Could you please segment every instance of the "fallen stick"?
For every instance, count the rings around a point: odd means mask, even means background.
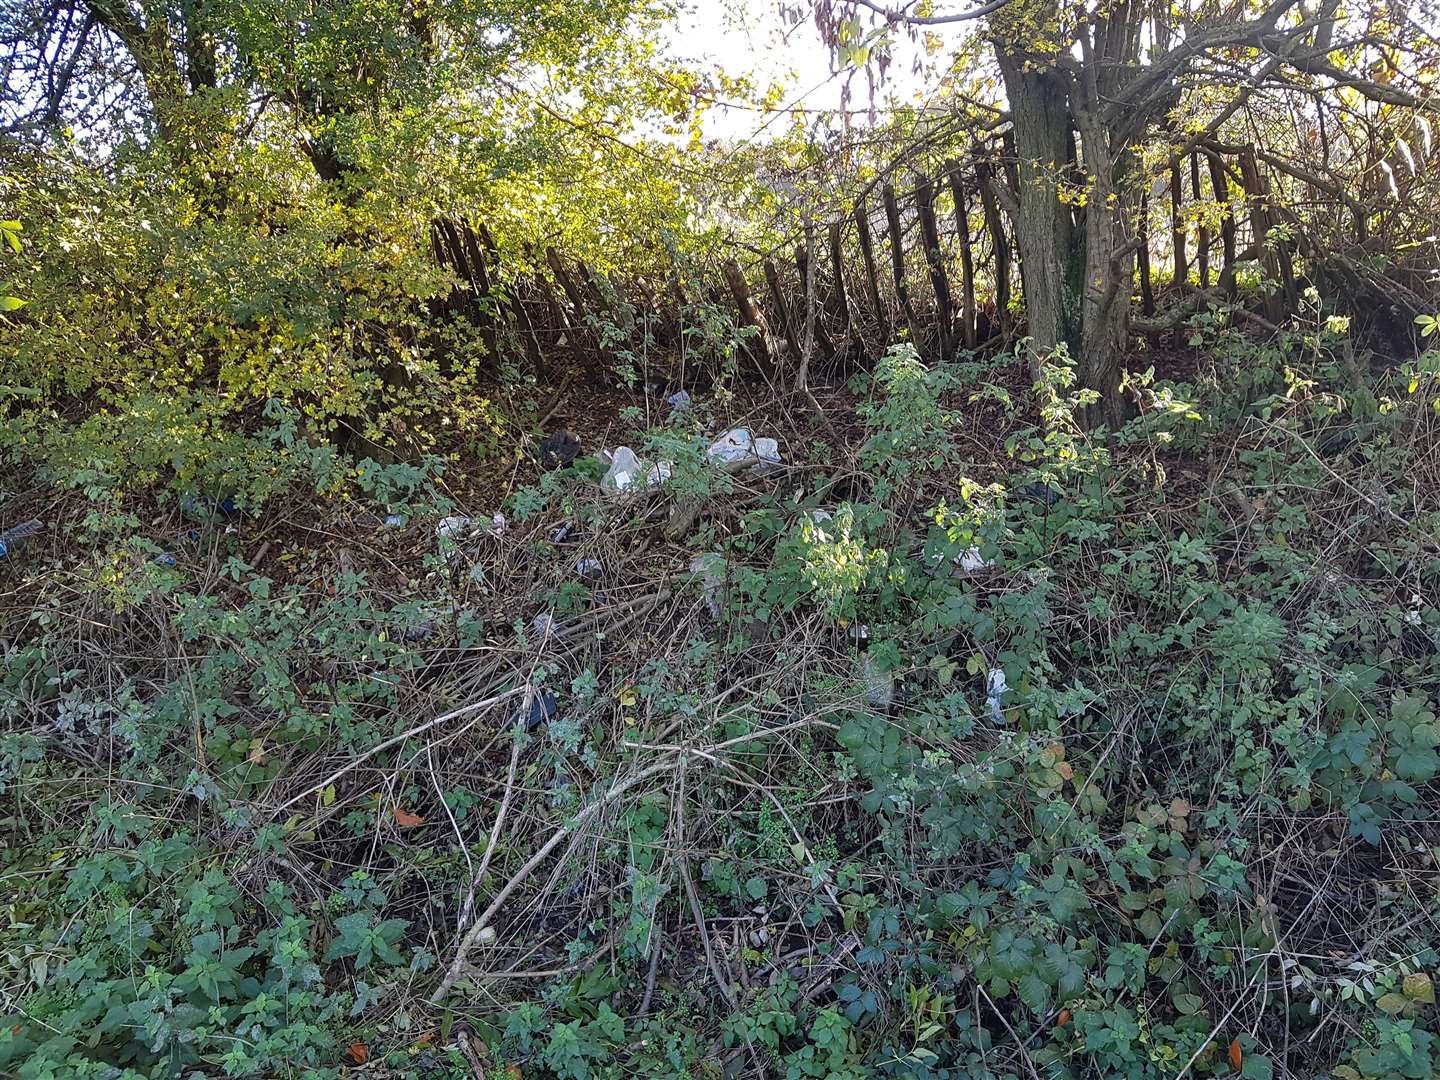
[[[468,927],[476,892],[482,881],[491,861],[510,806],[515,786],[521,742],[518,733],[512,739],[512,747],[505,789],[478,871],[474,872],[462,909],[458,925],[462,931]],[[522,708],[522,715],[529,704],[528,700]]]
[[[641,783],[674,767],[675,761],[668,760],[649,767],[610,788],[557,830],[545,843],[496,894],[462,939],[444,977],[429,999],[431,1005],[440,1005],[463,974],[468,955],[508,898],[549,855],[568,837],[621,795]]]
[[[527,687],[521,686],[468,705],[433,719],[386,740],[362,754],[323,780],[278,806],[269,813],[273,817],[310,796],[323,790],[379,753],[442,724],[473,712],[493,706],[524,691]]]

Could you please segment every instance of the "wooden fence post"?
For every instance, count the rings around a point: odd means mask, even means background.
[[[911,342],[918,351],[920,345],[917,322],[906,282],[902,234],[899,211],[893,186],[886,182],[882,191],[890,238],[892,270],[897,295],[910,335]]]
[[[830,223],[828,227],[828,243],[833,279],[833,296],[838,313],[843,324],[847,341],[853,338],[854,334],[848,296],[844,279],[844,273],[842,242],[842,221],[837,220]]]
[[[1154,316],[1155,307],[1150,248],[1149,209],[1149,191],[1141,193],[1139,210],[1138,231],[1137,262],[1142,302],[1142,313],[1146,318]]]
[[[993,172],[990,163],[979,157],[977,148],[976,165],[977,179],[987,230],[990,237],[995,265],[996,294],[995,298],[997,323],[1003,327],[1008,323],[1010,296],[1010,270],[1011,254],[994,187]]]
[[[502,290],[500,297],[503,307],[511,317],[525,353],[532,369],[538,377],[546,374],[547,368],[540,346],[539,339],[523,299],[518,293],[519,283],[518,278],[510,289]],[[485,222],[478,222],[475,231],[486,259],[495,266],[499,266],[498,247]]]
[[[782,334],[786,342],[792,362],[800,355],[795,326],[774,259],[768,256],[763,261],[763,272]]]
[[[944,162],[953,199],[957,235],[960,245],[962,286],[961,315],[961,334],[966,347],[973,350],[976,345],[976,310],[973,255],[969,225],[969,209],[967,197],[960,174],[959,164],[952,159]]]
[[[930,178],[921,174],[916,198],[925,256],[936,301],[940,354],[942,360],[951,359],[953,317],[950,288],[943,263],[937,220],[934,207],[935,189]]]
[[[574,317],[570,328],[578,340],[573,343],[584,357],[592,375],[599,378],[602,368],[600,346],[587,322],[588,311],[583,293],[558,252],[552,245],[545,248],[545,258],[548,266],[573,309]]]
[[[1217,152],[1207,150],[1206,154],[1213,194],[1220,208],[1220,229],[1222,245],[1222,265],[1218,285],[1227,296],[1233,296],[1235,291],[1236,230],[1229,193],[1229,182],[1223,162]]]
[[[467,259],[470,265],[472,278],[476,288],[477,312],[477,323],[481,337],[492,362],[498,365],[500,358],[499,339],[497,330],[499,299],[495,294],[487,263],[474,232],[469,225],[456,228],[456,233],[463,241]]]
[[[813,224],[807,224],[805,243],[796,247],[795,254],[795,261],[808,313],[812,299],[810,288],[813,282],[814,292],[818,294],[818,272],[812,276],[811,261],[809,251],[814,247]],[[823,319],[817,312],[813,329],[816,344],[827,359],[835,354],[837,348],[829,335]]]
[[[1186,237],[1182,211],[1183,190],[1179,165],[1178,161],[1172,161],[1170,169],[1170,200],[1173,259],[1173,269],[1172,286],[1183,288],[1188,282],[1188,261],[1186,249]]]
[[[1202,290],[1208,290],[1210,286],[1210,274],[1209,251],[1211,238],[1206,219],[1202,217],[1197,229],[1197,246],[1196,257],[1200,286]],[[1189,157],[1190,181],[1192,199],[1198,207],[1202,200],[1202,192],[1199,169],[1199,155],[1197,151],[1192,151]]]
[[[853,215],[857,228],[858,238],[869,296],[874,310],[874,316],[880,329],[881,350],[889,343],[891,328],[888,311],[882,300],[878,283],[878,277],[868,216],[863,199],[853,207]]]

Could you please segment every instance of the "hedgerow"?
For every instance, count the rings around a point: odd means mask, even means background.
[[[1137,389],[1148,411],[1113,439],[1086,433],[1072,419],[1087,400],[1059,353],[1033,388],[1015,386],[1008,356],[928,369],[903,345],[856,382],[858,429],[816,445],[789,438],[779,471],[729,476],[700,463],[709,404],[647,435],[676,462],[674,485],[619,499],[599,492],[586,459],[512,490],[502,523],[459,523],[443,468],[360,463],[304,439],[285,409],[214,455],[237,489],[154,455],[143,483],[102,466],[117,445],[103,416],[58,436],[11,420],[12,479],[46,468],[72,488],[46,538],[8,564],[0,749],[9,890],[0,1066],[20,1077],[333,1076],[362,1065],[400,1075],[915,1077],[1281,1075],[1423,1079],[1435,1072],[1437,701],[1437,389],[1427,363],[1349,386],[1324,343],[1298,335],[1255,346],[1226,333],[1192,381]],[[700,508],[680,543],[662,538],[676,507]],[[1245,348],[1245,371],[1271,374],[1242,387],[1228,376]]]

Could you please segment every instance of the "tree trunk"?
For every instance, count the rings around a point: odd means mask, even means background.
[[[1186,248],[1186,236],[1182,211],[1183,193],[1179,163],[1177,159],[1170,164],[1170,191],[1172,244],[1174,265],[1172,285],[1183,289],[1188,283],[1188,262]]]
[[[1004,327],[1008,318],[1010,298],[1011,251],[993,181],[993,173],[989,163],[976,157],[977,188],[980,194],[986,227],[990,240],[994,264],[996,321],[997,325]]]
[[[1086,159],[1092,170],[1090,191],[1085,213],[1085,285],[1081,312],[1082,345],[1077,364],[1080,385],[1098,392],[1101,399],[1081,418],[1088,428],[1103,422],[1116,429],[1125,420],[1125,403],[1120,393],[1123,358],[1128,342],[1135,245],[1128,238],[1128,195],[1122,188],[1125,171],[1092,145]]]
[[[1011,54],[997,47],[996,51],[1010,103],[1015,147],[1018,163],[1014,228],[1021,262],[1032,376],[1038,380],[1044,358],[1063,345],[1078,359],[1081,347],[1073,226],[1069,208],[1060,199],[1060,179],[1067,166],[1071,124],[1067,79],[1058,70],[1033,63],[1033,58]],[[1091,203],[1091,217],[1103,218]]]
[[[1264,175],[1260,172],[1256,156],[1252,149],[1247,148],[1240,153],[1238,161],[1243,185],[1247,196],[1253,242],[1260,253],[1260,261],[1266,278],[1284,287],[1278,244],[1270,239],[1270,231],[1274,224],[1269,197],[1269,186]],[[1265,292],[1263,304],[1265,317],[1274,323],[1278,323],[1285,317],[1281,297],[1271,288]]]

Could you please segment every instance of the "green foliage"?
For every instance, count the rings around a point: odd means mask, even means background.
[[[7,895],[0,1070],[27,1080],[55,1077],[329,1077],[362,1065],[386,1075],[607,1077],[965,1078],[1327,1075],[1422,1080],[1436,1071],[1435,801],[1440,755],[1434,420],[1440,352],[1373,380],[1356,360],[1345,319],[1308,294],[1287,326],[1259,342],[1219,303],[1189,324],[1200,363],[1185,384],[1132,373],[1139,417],[1101,440],[1079,421],[1097,402],[1063,346],[1021,387],[1031,351],[931,365],[906,341],[851,377],[858,422],[787,435],[786,468],[765,478],[715,469],[705,447],[754,398],[741,362],[756,336],[709,286],[715,235],[695,207],[774,248],[788,235],[773,184],[698,176],[684,148],[713,89],[658,59],[652,32],[664,7],[643,1],[138,5],[191,53],[216,43],[209,84],[142,50],[105,135],[50,141],[5,192],[0,232],[0,511],[46,503],[48,534],[5,564],[0,773]],[[496,296],[514,297],[551,247],[586,265],[605,393],[675,368],[715,380],[693,410],[623,438],[674,469],[659,491],[600,496],[595,458],[536,475],[525,458],[543,389],[518,347],[442,310],[457,282],[429,250],[436,216],[484,222],[494,235]],[[824,162],[827,146],[797,130],[772,150],[725,151],[744,166]],[[674,328],[619,283],[675,273]],[[838,52],[858,65],[886,40],[847,21]],[[450,1011],[428,1001],[469,934]],[[435,538],[436,521],[460,507],[478,520]],[[84,78],[104,75],[112,32],[89,55]],[[1270,231],[1267,257],[1299,235],[1288,221]],[[661,520],[697,525],[690,537],[652,532]],[[1260,296],[1271,284],[1247,266],[1241,288]],[[506,528],[479,528],[498,502]]]

